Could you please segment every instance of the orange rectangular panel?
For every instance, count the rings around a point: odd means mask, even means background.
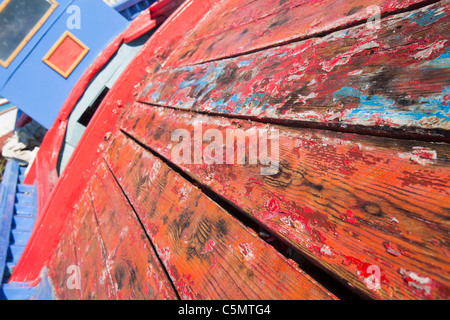
[[[73,35],[70,32],[66,31],[47,54],[44,58],[44,62],[64,77],[67,78],[81,61],[88,52],[89,50],[84,44]]]

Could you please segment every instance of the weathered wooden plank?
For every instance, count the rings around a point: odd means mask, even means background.
[[[170,169],[167,165],[124,135],[119,133],[113,140],[107,152],[106,159],[142,222],[182,299],[329,299],[334,297],[271,247],[187,181]]]
[[[48,265],[49,275],[52,280],[56,293],[58,299],[65,300],[77,300],[81,299],[81,290],[76,288],[69,289],[67,285],[70,276],[74,275],[73,270],[68,270],[70,266],[78,266],[78,262],[76,257],[75,246],[73,235],[73,226],[71,218],[67,224],[54,255]]]
[[[448,144],[400,140],[309,129],[296,129],[269,125],[243,120],[214,117],[171,109],[141,105],[136,103],[123,118],[122,129],[177,165],[199,182],[209,187],[300,250],[326,269],[375,298],[396,299],[446,299],[450,298],[449,241],[450,149]],[[225,139],[228,129],[232,132],[240,128],[251,137],[261,130],[267,132],[272,129],[279,131],[279,170],[276,175],[261,175],[261,169],[267,167],[269,162],[263,164],[260,153],[257,164],[228,164],[206,163],[210,156],[202,153],[211,143],[210,137],[202,144],[205,131],[211,136]],[[191,164],[179,161],[178,137],[172,142],[172,134],[176,130],[184,130],[192,141],[186,140],[191,149]],[[373,268],[380,271],[380,289],[371,284]],[[226,147],[219,141],[219,150],[223,147],[223,158],[227,153]],[[196,165],[194,156],[200,152],[200,160]],[[244,150],[249,156],[249,143]],[[127,165],[117,164],[117,170]],[[129,152],[119,148],[124,153]]]
[[[77,261],[77,265],[73,266],[71,272],[73,276],[71,280],[76,281],[78,274],[81,288],[81,300],[108,300],[116,297],[113,283],[109,273],[107,257],[93,207],[89,196],[86,192],[76,206],[78,206],[73,217],[74,237],[74,242],[76,250]],[[66,286],[66,290],[72,290],[74,289]]]
[[[141,89],[139,100],[147,103],[203,112],[219,113],[252,118],[297,121],[344,127],[355,126],[357,130],[365,130],[360,126],[366,126],[368,131],[375,127],[381,130],[399,129],[399,134],[408,133],[430,135],[442,140],[448,139],[449,119],[450,72],[448,31],[450,27],[450,2],[440,3],[422,9],[383,19],[379,30],[371,30],[363,25],[337,32],[323,38],[318,38],[279,47],[231,59],[186,67],[162,70],[149,77],[147,84]]]
[[[88,194],[83,194],[74,207],[71,213],[55,254],[48,265],[50,270],[49,274],[52,279],[58,298],[63,300],[96,299],[114,299],[114,293],[112,283],[107,271],[106,258],[93,209]]]
[[[89,191],[92,196],[93,205],[98,221],[100,231],[106,251],[108,264],[108,272],[114,284],[116,298],[120,300],[172,300],[177,298],[175,293],[144,231],[136,218],[133,210],[128,203],[125,197],[109,171],[102,162],[98,167],[89,187]]]
[[[373,26],[377,14],[388,14],[409,8],[416,5],[430,2],[425,0],[394,1],[379,0],[371,1],[351,0],[347,1],[319,0],[312,1],[308,0],[234,0],[219,2],[197,25],[193,32],[187,36],[183,43],[172,55],[166,66],[184,66],[231,56],[265,48],[297,39],[302,39],[357,23],[362,23],[369,19],[369,26]]]

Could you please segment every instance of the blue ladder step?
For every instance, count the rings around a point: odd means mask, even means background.
[[[7,262],[5,266],[3,277],[3,283],[7,283],[12,274],[14,269],[16,265],[16,263],[12,262]]]
[[[17,215],[13,216],[12,230],[21,231],[32,231],[34,226],[35,221],[35,217],[29,217]]]
[[[15,245],[21,245],[25,246],[31,236],[32,232],[30,231],[24,231],[16,230],[12,230],[10,240],[10,244]]]
[[[27,205],[33,205],[34,201],[34,196],[33,194],[17,193],[16,194],[16,203]]]
[[[7,283],[0,285],[0,300],[54,300],[57,298],[56,293],[53,286],[50,278],[49,278],[47,269],[44,267],[38,284],[13,282]]]
[[[15,207],[15,214],[19,216],[30,217],[34,216],[36,211],[34,206],[29,205],[17,204],[16,202]]]
[[[3,286],[0,289],[0,300],[30,300],[36,294],[37,288],[31,286],[27,283],[9,283],[1,285]]]
[[[5,171],[4,180],[0,186],[0,196],[1,200],[0,205],[0,245],[0,300],[27,300],[37,298],[36,294],[42,291],[38,296],[45,298],[52,298],[52,292],[45,287],[40,289],[27,283],[7,283],[12,274],[15,267],[22,255],[31,236],[36,219],[36,206],[37,202],[35,186],[24,185],[26,167],[20,167],[17,162],[9,161]]]
[[[19,164],[15,161],[10,161],[7,162],[2,181],[0,185],[0,274],[0,278],[3,278],[4,271],[6,267],[6,263],[12,261],[12,252],[9,247],[14,214],[17,186],[19,170]]]
[[[25,250],[25,246],[15,245],[10,245],[8,249],[7,258],[6,262],[12,262],[16,264],[19,260],[22,255],[24,250]]]
[[[32,194],[34,193],[36,189],[35,186],[22,184],[18,184],[17,186],[17,190],[19,193]]]
[[[27,167],[25,166],[20,166],[19,169],[19,174],[21,175],[25,175],[25,174]]]

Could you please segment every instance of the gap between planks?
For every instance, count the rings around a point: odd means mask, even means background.
[[[102,160],[109,172],[113,178],[116,184],[125,198],[129,205],[133,209],[133,213],[145,235],[160,265],[163,270],[166,277],[167,277],[168,281],[178,300],[182,300],[168,272],[151,239],[147,233],[145,228],[142,222],[133,205],[130,201],[128,197],[117,179],[106,160],[103,157]]]
[[[308,257],[292,246],[277,235],[269,230],[257,220],[252,219],[239,208],[217,193],[207,186],[198,182],[187,173],[163,156],[148,146],[145,145],[122,129],[120,131],[128,138],[160,160],[172,170],[198,189],[246,227],[252,230],[259,235],[259,238],[278,252],[287,259],[293,260],[304,272],[337,297],[342,300],[370,300],[371,298],[363,292],[355,288],[350,288],[347,286],[348,282],[344,279],[339,279],[329,270],[325,269],[311,261]],[[108,168],[127,199],[135,214],[137,216],[133,206],[108,165]],[[142,222],[138,219],[143,228]]]
[[[329,123],[302,121],[286,119],[264,118],[263,119],[251,116],[239,115],[216,112],[186,109],[160,104],[138,101],[138,103],[154,107],[170,109],[190,113],[230,119],[245,120],[262,124],[277,125],[293,129],[308,129],[325,130],[348,134],[357,134],[367,136],[373,136],[396,139],[403,140],[413,140],[425,142],[444,143],[450,143],[450,134],[445,130],[432,130],[413,128],[416,130],[422,130],[422,134],[406,131],[401,128],[395,128],[388,126],[376,126],[352,125],[336,123]]]

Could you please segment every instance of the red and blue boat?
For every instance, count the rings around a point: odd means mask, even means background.
[[[447,300],[450,296],[449,218],[450,208],[450,63],[449,56],[450,2],[421,0],[332,1],[326,0],[249,0],[123,1],[111,7],[100,1],[32,0],[40,14],[24,30],[25,37],[14,39],[0,53],[0,94],[48,130],[33,163],[26,169],[9,160],[2,184],[1,266],[5,271],[1,294],[4,299],[286,300],[382,299],[391,300]],[[0,22],[13,23],[7,12],[28,14],[20,9],[21,1],[8,0],[0,4]]]

